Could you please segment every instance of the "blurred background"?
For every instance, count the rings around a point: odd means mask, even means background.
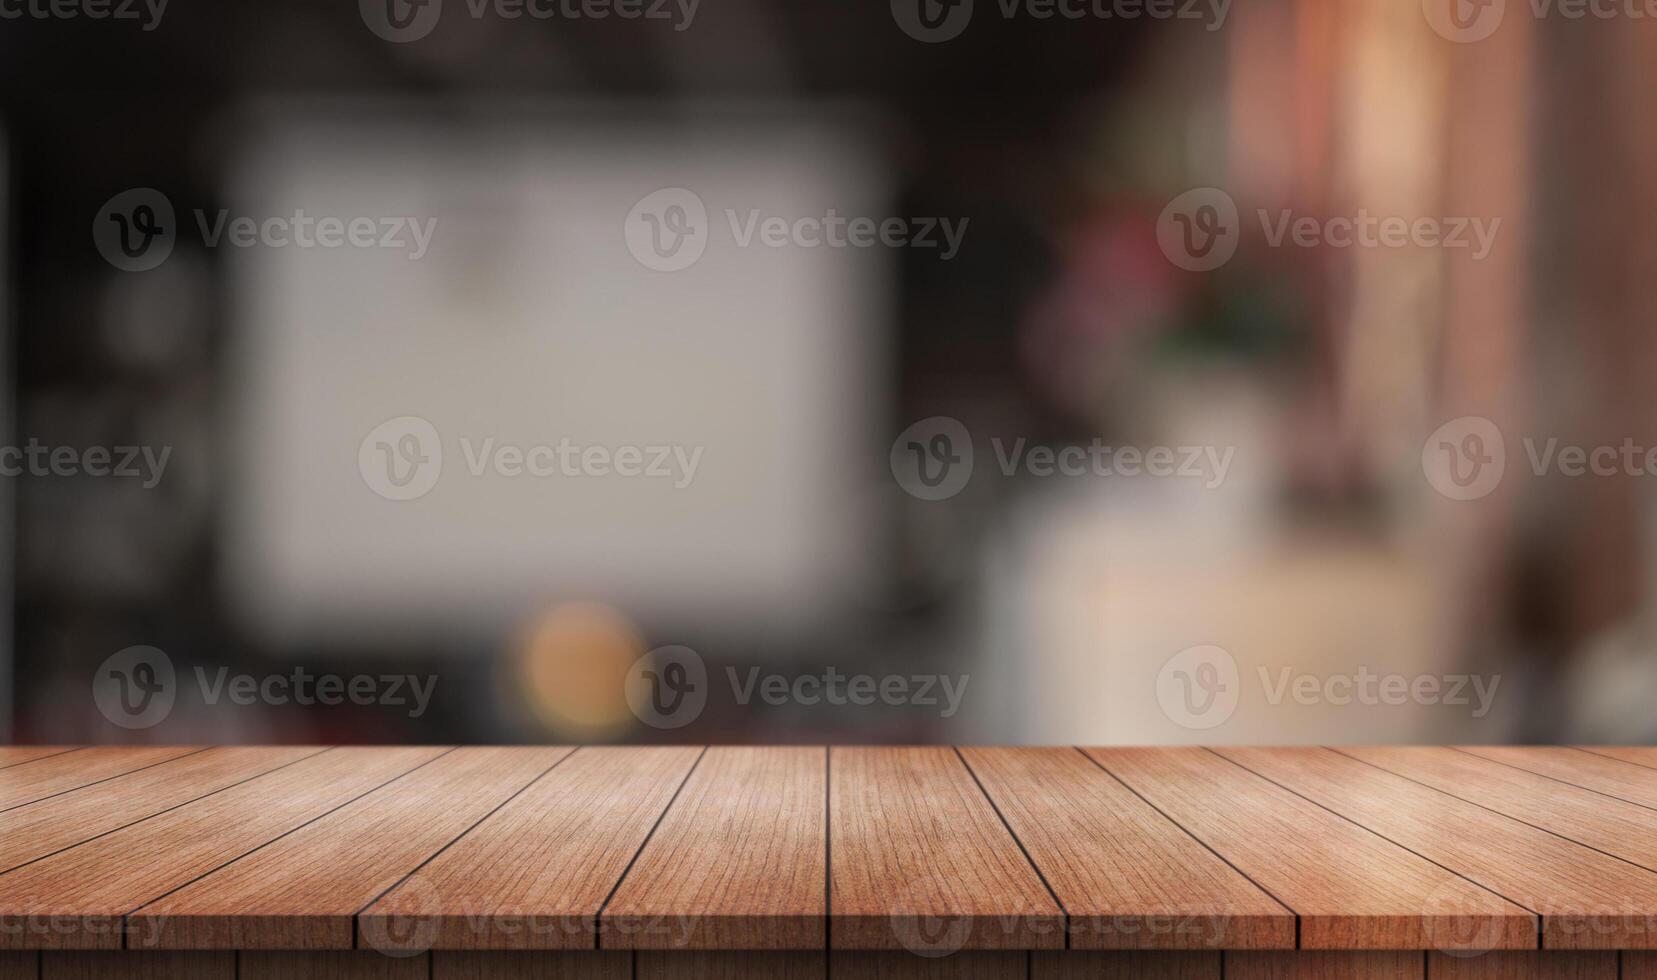
[[[0,496],[0,734],[18,742],[952,741],[1029,743],[1645,741],[1657,736],[1653,392],[1657,174],[1657,26],[1633,8],[1574,18],[1516,3],[1281,0],[1158,4],[924,0],[545,4],[469,0],[174,3],[105,18],[24,10],[0,22],[4,348]],[[361,682],[369,697],[298,703],[304,677]],[[322,218],[363,232],[323,245]],[[1353,238],[1370,218],[1408,232]]]

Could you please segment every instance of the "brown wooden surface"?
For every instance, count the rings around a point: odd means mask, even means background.
[[[0,932],[0,943],[9,948],[113,949],[121,947],[121,918],[127,913],[263,845],[441,754],[444,749],[425,747],[332,749],[0,875],[0,920],[25,926]]]
[[[92,747],[77,751],[53,755],[0,769],[0,810],[10,809],[199,751],[200,747]]]
[[[416,941],[444,948],[489,949],[578,949],[595,947],[598,914],[698,760],[702,750],[685,747],[656,748],[581,748],[362,913],[359,929],[369,937],[413,935]]]
[[[49,950],[0,957],[0,978],[178,970],[215,973],[232,957],[142,955],[156,943],[241,949],[243,961],[381,976],[387,970],[483,978],[541,976],[619,980],[634,973],[635,955],[596,947],[638,947],[639,974],[741,977],[824,969],[839,976],[1207,974],[1216,956],[1173,957],[1179,947],[1226,949],[1225,976],[1358,975],[1395,968],[1410,976],[1600,976],[1619,954],[1565,951],[1620,950],[1623,976],[1650,975],[1657,927],[1657,806],[1657,774],[1644,751],[1553,748],[1130,749],[862,748],[217,748],[201,750],[137,748],[54,751],[0,770],[0,792],[32,800],[0,811],[0,950]],[[349,956],[259,958],[258,948],[352,952]],[[1305,956],[1316,949],[1390,950],[1388,956]],[[468,950],[550,950],[515,956],[459,955]],[[1487,947],[1523,955],[1445,956]],[[51,951],[116,950],[105,957]],[[1135,944],[1160,952],[1133,959]]]
[[[155,952],[139,953],[117,952],[64,952],[45,954],[41,964],[41,980],[236,980],[236,954],[227,952]]]
[[[80,746],[0,746],[0,769],[55,755],[82,750]]]
[[[568,754],[569,748],[460,748],[422,766],[257,851],[148,904],[129,916],[131,936],[154,940],[156,948],[223,949],[351,949],[355,915]]]
[[[1038,952],[1031,957],[1030,980],[1222,980],[1222,954],[1210,952]]]
[[[1252,952],[1228,954],[1225,960],[1225,980],[1408,980],[1425,977],[1425,956],[1419,952],[1387,951],[1349,952],[1324,951],[1304,951],[1292,953],[1272,952]]]
[[[1553,949],[1590,948],[1652,948],[1657,937],[1646,924],[1626,914],[1632,907],[1657,909],[1657,876],[1620,860],[1324,748],[1277,749],[1225,748],[1214,751],[1426,858],[1476,882],[1543,916],[1543,946]]]
[[[1428,976],[1434,980],[1618,980],[1618,956],[1615,952],[1543,951],[1539,952],[1495,952],[1475,957],[1460,957],[1431,952],[1428,957]]]
[[[642,951],[638,954],[636,980],[826,980],[828,974],[827,955],[824,951],[808,952],[766,950],[751,952],[709,951],[671,952],[665,951]]]
[[[193,754],[0,814],[0,869],[8,870],[173,808],[202,798],[324,751],[322,747],[226,747]]]
[[[1538,919],[1524,909],[1204,749],[1090,749],[1088,754],[1301,917],[1300,947],[1310,949],[1428,949],[1470,934],[1482,948],[1535,948]]]
[[[1077,949],[1294,948],[1295,916],[1080,752],[1067,748],[966,748],[962,755],[1068,914],[1070,946]]]
[[[826,749],[791,747],[711,747],[605,909],[601,946],[622,949],[821,949],[825,947],[826,855]]]
[[[371,980],[427,980],[430,968],[425,955],[410,957],[389,957],[373,951],[283,952],[257,951],[241,954],[237,967],[237,980]]]
[[[1657,869],[1657,811],[1524,770],[1446,747],[1389,747],[1343,748],[1341,752],[1463,799],[1650,869]]]
[[[1061,910],[955,751],[938,747],[834,748],[830,759],[831,949],[1008,949],[1063,948],[1064,926]]]

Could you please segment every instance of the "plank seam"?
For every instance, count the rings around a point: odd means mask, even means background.
[[[1625,763],[1632,766],[1645,769],[1657,769],[1657,766],[1652,766],[1615,756],[1608,755],[1598,750],[1604,746],[1592,746],[1572,745],[1567,747],[1597,757]]]
[[[307,760],[315,758],[332,750],[338,746],[327,746],[318,751],[229,784],[200,796],[182,802],[84,839],[3,870],[0,874],[10,873],[26,866],[88,843],[146,821],[236,787],[245,783]]]
[[[1295,949],[1300,949],[1300,938],[1301,916],[1296,910],[1233,863],[1204,840],[1171,816],[1147,797],[1079,746],[1072,746],[1079,754],[1117,782],[1174,826],[1251,884],[1295,918]]]
[[[833,917],[832,888],[832,746],[824,746],[825,763],[824,829],[825,851],[825,864],[823,932],[825,960],[824,971],[824,980],[829,980],[830,970],[828,951],[832,948],[832,921]]]
[[[538,782],[580,750],[577,746],[556,760],[548,767],[486,813],[476,821],[424,859],[406,874],[372,898],[351,916],[353,940],[352,949],[360,949],[359,918],[363,913],[390,893],[400,887],[421,870],[506,805]]]
[[[1070,916],[1066,907],[1054,890],[1026,847],[1011,826],[958,746],[952,746],[957,757],[1014,842],[1056,905],[1060,909],[1063,929],[1064,950],[1071,949]]]
[[[659,827],[696,771],[710,747],[704,744],[701,751],[650,828],[645,837],[615,882],[594,916],[594,950],[603,950],[601,941],[602,933],[603,913],[650,842]]]
[[[1657,810],[1656,807],[1601,790],[1497,759],[1490,758],[1453,745],[1448,745],[1444,747],[1470,757],[1543,778],[1635,806],[1650,810]],[[1624,761],[1606,756],[1599,756],[1593,753],[1586,753],[1614,763]],[[1645,768],[1632,763],[1637,768]]]
[[[60,751],[37,757],[3,765],[0,765],[0,769],[7,769],[61,757],[61,756],[84,750],[87,746],[74,746]]]
[[[43,802],[71,793],[163,765],[187,758],[208,750],[209,746],[203,746],[191,751],[146,765],[118,773],[35,799],[1,808],[0,813]],[[46,760],[33,760],[23,765]],[[56,755],[45,758],[56,758]]]
[[[122,915],[123,933],[123,947],[125,945],[130,917],[146,907],[234,863],[247,857],[292,834],[444,757],[457,748],[452,746],[446,750],[419,764],[382,782],[275,836],[251,849],[200,874],[159,895],[153,897]]]
[[[1218,751],[1205,746],[1204,750],[1229,763],[1313,805],[1330,813],[1360,829],[1405,851],[1519,908],[1536,917],[1538,949],[1540,948],[1542,933],[1542,914],[1480,882],[1366,826],[1354,818],[1341,813],[1224,755]]]

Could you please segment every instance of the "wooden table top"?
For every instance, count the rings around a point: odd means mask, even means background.
[[[898,950],[1657,949],[1657,748],[1340,748],[562,747],[305,747],[0,747],[0,949],[344,950],[402,944],[423,949]]]

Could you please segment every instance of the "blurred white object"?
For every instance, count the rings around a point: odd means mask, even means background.
[[[500,630],[548,598],[589,598],[684,624],[739,621],[757,628],[801,625],[825,614],[868,530],[858,498],[872,476],[865,447],[879,442],[882,319],[888,312],[888,249],[740,245],[727,217],[890,214],[884,170],[857,131],[805,112],[689,111],[645,118],[613,106],[561,112],[472,112],[409,118],[378,104],[284,109],[261,114],[231,179],[230,216],[437,219],[423,257],[412,248],[223,246],[234,266],[234,475],[228,580],[243,615],[269,636],[289,643],[349,633],[383,639],[444,628]],[[682,187],[706,208],[701,257],[674,272],[635,257],[648,219],[676,235],[686,230],[685,194],[650,195]],[[194,234],[195,215],[180,206],[183,234]],[[617,475],[656,466],[670,476]],[[641,217],[647,197],[662,210]]]

